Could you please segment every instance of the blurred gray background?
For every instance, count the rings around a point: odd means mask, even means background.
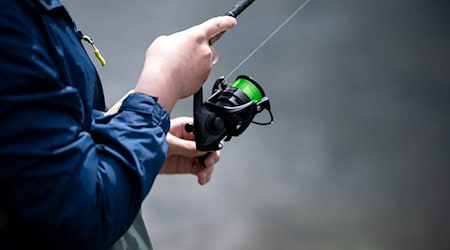
[[[159,176],[142,209],[155,249],[227,250],[232,249],[380,250],[450,249],[450,1],[404,0],[384,1],[362,0],[312,0],[310,4],[234,75],[247,74],[257,79],[271,99],[275,120],[274,126],[264,127],[253,125],[242,135],[226,144],[212,180],[207,186],[200,187],[193,176]],[[199,0],[183,1],[63,0],[82,31],[93,37],[107,60],[108,67],[98,69],[103,81],[109,106],[133,87],[139,75],[146,48],[158,35],[172,33],[226,12],[238,0],[216,1]],[[238,27],[227,33],[215,47],[221,56],[204,88],[209,92],[216,77],[227,74],[303,2],[292,0],[274,1],[258,0],[240,17]],[[172,116],[193,115],[189,98],[179,102]]]

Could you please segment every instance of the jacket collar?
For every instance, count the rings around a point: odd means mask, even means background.
[[[61,7],[64,5],[58,0],[38,0],[43,7],[49,11],[54,9],[57,8]]]

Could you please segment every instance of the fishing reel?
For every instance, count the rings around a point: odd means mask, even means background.
[[[214,84],[212,91],[212,95],[203,103],[203,92],[202,87],[194,96],[194,124],[192,128],[186,128],[186,130],[193,130],[197,149],[201,151],[213,151],[223,149],[222,141],[229,141],[233,136],[236,137],[243,133],[252,122],[259,125],[268,125],[273,123],[273,115],[271,111],[269,99],[265,94],[261,86],[255,80],[248,76],[242,75],[237,77],[234,83],[227,83],[225,77],[220,77]],[[256,115],[267,109],[270,116],[270,121],[264,122],[257,122],[253,120]]]

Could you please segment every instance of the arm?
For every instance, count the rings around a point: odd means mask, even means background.
[[[168,149],[165,138],[169,125],[169,116],[165,110],[170,111],[177,100],[190,94],[200,87],[209,71],[204,68],[194,74],[182,61],[187,59],[167,56],[172,50],[163,50],[163,43],[173,43],[174,38],[182,38],[189,51],[197,47],[205,48],[204,44],[199,45],[195,37],[206,36],[216,23],[212,23],[202,28],[197,28],[173,38],[166,37],[149,50],[141,78],[136,88],[137,92],[126,99],[117,114],[94,120],[89,128],[83,126],[84,113],[78,90],[61,83],[53,61],[45,51],[45,41],[32,29],[33,22],[19,15],[7,14],[16,4],[1,9],[0,29],[6,31],[0,41],[0,113],[1,118],[0,143],[0,193],[2,197],[0,205],[8,212],[10,231],[20,227],[22,235],[26,235],[39,244],[46,244],[51,248],[105,248],[114,242],[130,225],[162,164]],[[176,74],[183,79],[192,80],[190,85],[169,75]],[[158,57],[152,61],[148,57]],[[179,70],[187,73],[179,74]]]
[[[169,126],[169,116],[153,97],[142,94],[131,95],[124,103],[118,115],[92,121],[91,125],[86,127],[83,121],[87,119],[79,90],[61,81],[54,62],[46,51],[46,43],[31,20],[7,13],[1,12],[0,19],[1,36],[0,41],[0,181],[0,207],[6,211],[9,220],[5,230],[9,230],[11,235],[21,235],[20,240],[48,249],[103,249],[110,245],[129,227],[163,162],[167,151],[165,136]],[[10,11],[17,5],[12,4],[0,11]]]

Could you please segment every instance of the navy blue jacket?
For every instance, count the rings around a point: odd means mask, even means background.
[[[118,114],[105,117],[96,115],[105,109],[102,90],[98,75],[83,46],[77,29],[59,0],[0,0],[0,209],[7,212],[7,225],[0,229],[0,249],[105,249],[112,245],[127,229],[133,221],[144,199],[148,193],[166,157],[168,146],[165,139],[170,125],[169,115],[157,102],[156,98],[142,94],[132,94],[124,102]]]

